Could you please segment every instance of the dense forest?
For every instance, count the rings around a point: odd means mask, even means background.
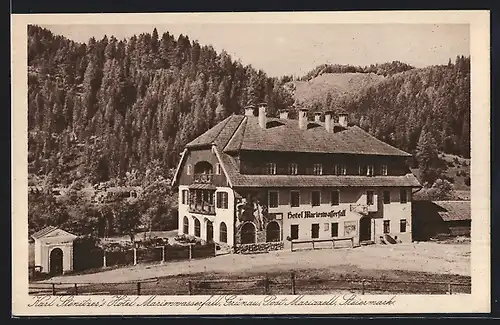
[[[262,71],[234,60],[225,52],[217,53],[211,46],[201,45],[184,35],[158,34],[157,30],[122,40],[106,36],[99,40],[92,38],[86,43],[77,43],[37,26],[28,27],[28,89],[29,168],[30,174],[45,175],[66,185],[84,176],[92,183],[119,177],[134,169],[143,170],[153,163],[160,162],[166,174],[174,168],[184,145],[189,141],[232,113],[241,113],[248,103],[268,102],[270,115],[275,115],[279,109],[293,107],[293,93],[286,86],[293,77],[271,78]],[[357,94],[348,98],[327,96],[314,104],[311,110],[342,109],[351,113],[351,121],[376,136],[402,149],[416,154],[417,145],[423,133],[429,134],[439,151],[470,157],[470,58],[459,57],[445,65],[417,69],[399,61],[362,67],[334,65],[320,65],[300,79],[307,80],[326,73],[359,72],[385,75],[384,80],[363,89]]]

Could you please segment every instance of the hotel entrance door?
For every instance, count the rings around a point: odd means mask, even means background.
[[[366,241],[371,240],[371,219],[369,216],[365,216],[360,219],[360,224],[359,228],[360,228],[359,234],[360,238],[359,237],[360,241]]]

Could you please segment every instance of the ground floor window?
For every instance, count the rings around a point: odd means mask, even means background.
[[[405,219],[401,219],[400,222],[400,232],[406,232],[406,221]]]
[[[338,237],[338,223],[336,222],[331,224],[331,236],[334,237]]]
[[[266,242],[276,242],[280,241],[280,228],[279,224],[275,221],[273,221],[268,224],[266,228]]]
[[[248,244],[255,243],[255,226],[251,223],[247,223],[243,225],[241,229],[241,243],[244,244]]]
[[[184,215],[183,222],[183,232],[184,234],[188,234],[189,232],[189,221],[187,217],[185,216]]]
[[[290,236],[292,240],[298,239],[299,235],[299,225],[291,225],[291,229],[290,230],[291,236]]]
[[[227,227],[225,223],[223,222],[221,222],[220,227],[220,242],[227,243]]]
[[[196,218],[195,217],[194,225],[195,235],[196,237],[200,237],[201,231],[200,221]]]
[[[384,230],[384,234],[386,234],[390,233],[390,220],[384,220],[383,225]]]
[[[312,224],[311,229],[311,237],[314,239],[319,238],[319,224]]]

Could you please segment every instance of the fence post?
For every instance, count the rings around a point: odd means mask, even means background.
[[[192,295],[192,282],[190,279],[187,283],[188,287],[188,294],[191,295]]]
[[[315,247],[315,242],[313,238],[312,243],[312,248],[314,251]]]
[[[291,240],[290,243],[290,251],[293,252],[293,240]]]
[[[189,244],[188,248],[189,246],[189,260],[193,259],[192,258],[192,246],[194,245],[190,244]]]
[[[452,286],[450,281],[448,284],[448,292],[451,296],[452,294]]]
[[[164,263],[165,261],[165,254],[166,246],[162,246],[162,258],[161,263]]]
[[[103,254],[103,268],[106,268],[107,267],[106,252],[104,249]]]
[[[52,283],[52,295],[56,295],[55,283]]]
[[[292,271],[290,275],[291,281],[291,287],[292,295],[295,295],[296,293],[296,288],[295,277],[295,273],[293,272]]]
[[[74,285],[74,295],[78,295],[78,291],[77,284],[76,282]]]
[[[133,264],[134,266],[137,265],[137,250],[134,246],[133,251]]]
[[[269,276],[266,274],[264,281],[264,293],[266,296],[269,292]]]
[[[139,282],[137,282],[137,295],[140,295],[141,291],[141,283]]]
[[[365,293],[365,279],[363,279],[362,282],[362,295],[366,294]]]

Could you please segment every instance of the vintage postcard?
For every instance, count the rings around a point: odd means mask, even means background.
[[[150,315],[430,313],[490,312],[489,72],[489,11],[405,11],[397,12],[78,14],[33,14],[12,16],[12,195],[12,253],[13,315]]]

